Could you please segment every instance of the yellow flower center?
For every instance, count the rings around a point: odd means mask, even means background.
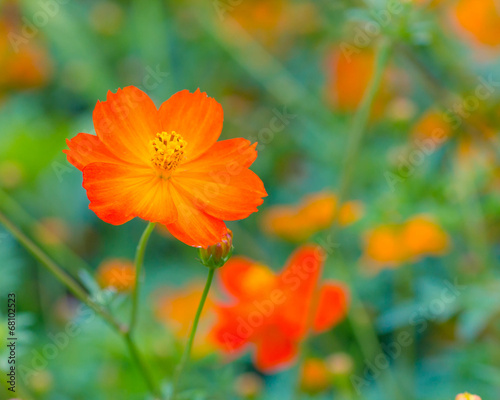
[[[187,143],[182,136],[174,131],[170,132],[172,133],[162,132],[156,134],[156,138],[150,142],[154,150],[153,156],[151,160],[155,166],[168,171],[174,170],[181,161],[184,155],[184,150],[187,144]]]

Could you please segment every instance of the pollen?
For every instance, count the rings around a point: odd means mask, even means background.
[[[151,160],[155,166],[167,171],[171,171],[175,169],[181,161],[184,155],[184,151],[187,143],[182,136],[174,131],[170,132],[172,133],[162,132],[156,134],[156,138],[150,142],[153,148],[154,152],[153,156]]]

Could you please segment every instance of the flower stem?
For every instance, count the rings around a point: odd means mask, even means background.
[[[172,395],[171,399],[175,399],[178,383],[184,369],[190,358],[192,348],[200,317],[202,313],[214,276],[215,268],[209,268],[209,272],[207,278],[204,290],[198,306],[190,333],[189,338],[183,353],[180,361],[175,371],[174,376],[172,387]]]
[[[135,268],[136,276],[134,290],[132,296],[132,306],[130,324],[129,329],[129,333],[132,333],[136,325],[137,321],[137,317],[139,302],[141,276],[145,252],[146,248],[149,238],[155,227],[155,223],[149,222],[140,239],[137,248],[135,258]]]
[[[130,335],[130,330],[118,321],[102,307],[90,298],[83,288],[45,253],[0,211],[0,222],[35,258],[72,292],[74,296],[84,303],[103,319],[118,333],[123,337],[132,357],[144,379],[149,389],[156,399],[161,399],[160,391],[156,386]]]
[[[380,87],[385,69],[388,62],[392,47],[390,40],[384,39],[381,42],[376,55],[374,73],[372,78],[359,106],[354,114],[348,141],[345,161],[340,180],[338,195],[338,210],[345,198],[351,186],[353,172],[357,162],[363,138],[366,132],[371,110],[377,93]],[[332,230],[336,229],[338,218],[334,218],[336,219]]]
[[[133,359],[144,378],[150,392],[155,396],[154,400],[162,399],[162,395],[160,390],[157,386],[147,365],[142,358],[132,337],[130,331],[123,334],[123,336],[126,344]]]
[[[376,56],[374,74],[353,119],[344,167],[342,173],[338,195],[338,210],[345,199],[351,187],[353,173],[358,160],[363,139],[366,132],[371,110],[382,81],[384,71],[389,60],[392,48],[392,42],[387,39],[383,39],[380,44]],[[352,293],[352,308],[347,318],[350,323],[363,355],[369,360],[375,355],[381,354],[380,344],[375,330],[374,330],[362,301],[358,299],[356,293]],[[402,398],[397,382],[389,369],[382,377],[385,386],[391,390],[394,399]],[[349,269],[337,256],[337,266],[348,282],[353,282],[349,277]],[[329,235],[334,236],[338,228],[338,212]]]
[[[49,257],[29,238],[0,211],[0,221],[11,234],[45,267],[62,283],[72,292],[74,296],[84,303],[95,312],[99,315],[115,329],[119,332],[124,332],[125,328],[104,309],[99,305],[90,299],[84,289],[70,276]]]

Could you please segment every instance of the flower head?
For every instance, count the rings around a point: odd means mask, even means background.
[[[221,105],[198,90],[194,93],[185,90],[175,94],[158,109],[146,94],[133,86],[129,86],[114,93],[108,92],[107,101],[97,103],[93,115],[94,124],[97,136],[81,133],[67,142],[70,150],[65,150],[68,160],[83,172],[83,184],[90,202],[90,208],[104,221],[118,226],[136,217],[164,224],[171,234],[188,245],[200,247],[206,247],[221,241],[228,232],[224,220],[236,220],[245,218],[255,211],[267,194],[259,177],[248,169],[257,156],[256,145],[242,138],[218,141],[222,129],[223,113]]]
[[[296,205],[280,205],[270,207],[263,216],[262,222],[264,230],[268,233],[289,241],[298,243],[303,242],[311,238],[314,234],[331,226],[338,211],[338,221],[341,226],[346,226],[358,221],[363,212],[363,207],[361,203],[357,201],[350,201],[342,204],[339,210],[337,210],[337,198],[335,194],[328,191],[324,191],[309,195],[303,198],[300,204]]]
[[[135,283],[136,274],[134,265],[131,261],[123,259],[110,259],[103,262],[98,268],[96,276],[98,283],[104,288],[114,288],[119,292],[126,292],[131,291]]]
[[[318,246],[307,245],[298,249],[291,257],[284,270],[276,274],[266,266],[252,260],[240,257],[233,257],[220,271],[220,276],[223,286],[232,298],[230,302],[217,304],[218,321],[212,331],[215,342],[220,349],[228,353],[242,351],[252,345],[255,350],[254,361],[257,368],[264,372],[272,372],[285,367],[295,359],[299,344],[307,334],[309,322],[314,332],[326,331],[342,320],[346,315],[348,303],[348,291],[341,283],[332,281],[317,285],[323,262],[324,254]]]
[[[500,7],[495,0],[459,0],[454,6],[454,14],[458,23],[474,41],[478,42],[484,45],[493,47],[500,45]]]
[[[425,256],[440,256],[444,254],[448,251],[450,245],[448,236],[439,225],[426,215],[417,215],[400,224],[390,224],[377,226],[366,235],[365,244],[365,258],[372,266],[374,265],[380,268],[395,268],[406,262],[416,261]]]
[[[420,118],[412,129],[412,135],[414,139],[424,140],[427,139],[431,139],[434,144],[438,145],[447,140],[452,134],[452,127],[450,123],[446,121],[444,114],[434,109],[429,109]]]
[[[370,46],[362,50],[358,49],[354,51],[335,48],[327,54],[326,61],[326,71],[327,79],[326,96],[329,103],[336,109],[342,112],[351,112],[357,109],[363,98],[375,71],[375,51]],[[386,73],[383,78],[382,88],[377,94],[375,105],[372,111],[372,117],[380,117],[383,113],[389,101],[393,96],[394,92],[394,83],[389,79],[397,76],[393,70],[391,74]]]

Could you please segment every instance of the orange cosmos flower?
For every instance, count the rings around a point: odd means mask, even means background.
[[[205,285],[197,282],[180,289],[165,288],[155,301],[155,314],[158,320],[162,322],[178,339],[183,340],[188,336],[192,323],[193,316],[196,312]],[[215,319],[214,310],[214,303],[211,296],[210,292],[203,309],[193,347],[193,355],[196,357],[201,357],[210,353],[213,349],[213,345],[205,339],[208,334]]]
[[[496,0],[459,0],[454,7],[454,14],[459,25],[468,32],[473,39],[482,44],[489,46],[496,46],[500,45],[500,6]]]
[[[257,368],[264,372],[272,372],[284,367],[295,359],[300,341],[304,339],[309,321],[308,313],[313,312],[312,327],[314,332],[326,331],[341,321],[347,313],[349,291],[339,282],[330,281],[319,286],[317,307],[312,311],[313,299],[325,255],[319,246],[307,245],[300,248],[292,255],[285,268],[281,273],[276,274],[266,266],[252,260],[240,257],[233,257],[220,271],[220,278],[223,286],[232,298],[230,302],[217,304],[218,320],[213,330],[213,337],[218,347],[228,353],[242,351],[251,345],[255,348],[254,362]]]
[[[371,266],[376,266],[380,268],[395,268],[406,262],[415,261],[425,256],[440,256],[444,254],[448,251],[450,245],[448,236],[441,227],[430,218],[424,215],[418,215],[408,219],[404,224],[392,224],[379,226],[369,232],[365,239],[365,258]]]
[[[270,207],[264,215],[262,221],[263,229],[268,233],[290,241],[298,243],[306,241],[314,234],[331,226],[334,220],[337,206],[337,199],[336,194],[326,191],[305,196],[299,206],[293,206],[283,205]],[[363,207],[360,201],[351,201],[343,204],[340,208],[338,218],[340,226],[346,226],[355,222],[360,219],[363,213]]]
[[[96,278],[101,287],[106,288],[114,288],[119,292],[128,292],[132,290],[134,286],[136,277],[134,264],[131,261],[123,259],[111,259],[105,261],[99,266],[96,274]]]
[[[67,142],[70,150],[65,150],[69,162],[83,172],[83,185],[90,201],[90,208],[104,221],[118,226],[136,217],[164,224],[171,234],[188,245],[204,247],[220,242],[227,230],[224,220],[236,220],[244,218],[255,212],[267,194],[259,177],[248,169],[257,156],[256,145],[242,138],[218,141],[223,126],[223,110],[219,103],[198,90],[194,93],[185,90],[175,94],[158,109],[146,94],[133,86],[129,86],[114,93],[108,92],[106,101],[97,103],[93,115],[94,124],[97,136],[81,133]]]

